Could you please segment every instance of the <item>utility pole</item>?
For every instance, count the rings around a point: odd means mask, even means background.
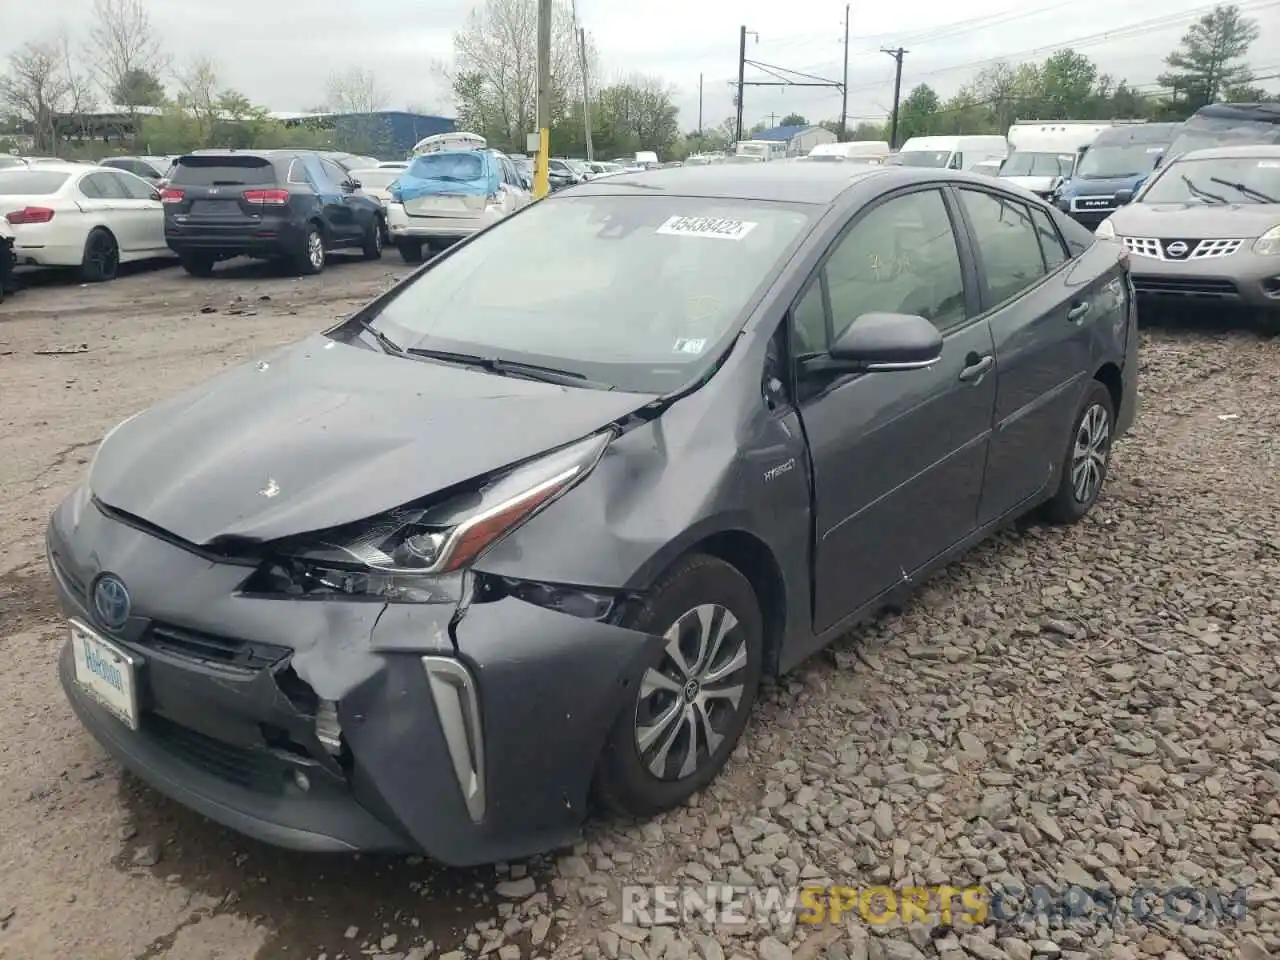
[[[735,141],[741,141],[743,132],[743,106],[745,83],[746,47],[747,27],[743,24],[740,28],[740,39],[739,60],[736,104],[737,108]]]
[[[699,92],[698,133],[701,137],[703,130],[703,73],[699,74]]]
[[[844,68],[842,88],[842,104],[839,141],[848,140],[847,131],[848,81],[849,57],[849,28],[850,4],[846,4],[844,31]]]
[[[551,96],[551,45],[553,0],[538,0],[537,43],[537,105],[538,145],[535,169],[534,198],[541,199],[549,193],[549,155]]]
[[[578,34],[583,93],[584,124],[586,147],[586,157],[588,161],[593,161],[593,144],[591,128],[590,105],[588,78],[588,66],[585,42],[585,29],[579,26]]]
[[[882,52],[887,54],[894,58],[896,63],[890,143],[891,149],[897,149],[897,138],[899,122],[901,85],[903,62],[903,58],[908,51],[900,47],[895,49],[888,49],[882,48]]]

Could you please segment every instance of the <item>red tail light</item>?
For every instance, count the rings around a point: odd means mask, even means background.
[[[167,204],[175,204],[184,201],[185,194],[183,190],[170,188],[165,187],[160,193],[162,203]]]
[[[243,199],[250,204],[281,206],[289,204],[290,195],[287,190],[279,189],[267,189],[263,190],[248,190],[243,193]]]
[[[6,215],[6,219],[10,224],[17,225],[49,223],[54,217],[55,211],[51,209],[42,207],[27,207],[20,210],[10,212]]]

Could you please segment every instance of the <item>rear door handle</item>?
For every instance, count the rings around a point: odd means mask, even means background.
[[[1086,301],[1077,304],[1071,307],[1067,314],[1068,320],[1074,323],[1079,323],[1089,312],[1091,308],[1091,304]]]
[[[994,358],[991,354],[982,357],[972,354],[967,358],[968,364],[959,374],[959,380],[968,383],[972,383],[981,379],[994,365]]]

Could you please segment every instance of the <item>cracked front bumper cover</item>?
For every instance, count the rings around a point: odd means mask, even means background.
[[[236,594],[246,568],[210,561],[84,505],[72,523],[70,499],[55,512],[48,534],[49,555],[62,611],[93,623],[86,597],[96,576],[108,569],[130,586],[136,617],[110,638],[139,659],[141,729],[130,731],[85,696],[75,681],[70,649],[63,650],[59,670],[68,697],[81,721],[122,764],[163,793],[226,826],[274,845],[317,851],[421,851],[449,865],[473,865],[529,855],[575,841],[584,816],[595,765],[644,653],[662,639],[541,608],[513,597],[472,605],[449,632],[454,606],[267,599]],[[314,714],[300,692],[336,701],[346,754],[333,758],[316,737]],[[212,662],[215,639],[244,637],[257,659]],[[205,647],[183,648],[182,637],[193,637]]]

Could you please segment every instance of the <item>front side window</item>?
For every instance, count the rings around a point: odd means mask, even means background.
[[[684,385],[722,350],[745,320],[748,306],[810,227],[813,214],[808,207],[740,200],[627,195],[559,198],[537,203],[437,259],[381,308],[373,323],[399,345],[500,357],[556,367],[623,390],[661,393]]]
[[[1045,263],[1040,251],[1040,243],[1028,209],[1023,203],[977,190],[966,189],[959,191],[961,200],[975,235],[985,273],[992,306],[1005,302],[1040,280],[1046,273]]]
[[[826,266],[833,329],[831,338],[837,339],[860,315],[879,312],[918,315],[926,318],[944,331],[967,319],[962,270],[951,219],[940,191],[932,189],[905,194],[882,203],[860,218],[834,248]]]

